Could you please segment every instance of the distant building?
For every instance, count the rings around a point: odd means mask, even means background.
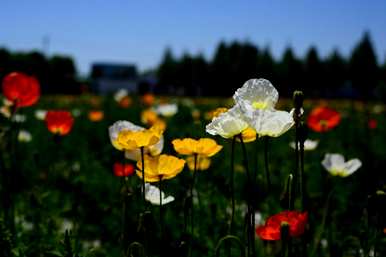
[[[91,87],[93,91],[100,94],[104,94],[116,91],[123,88],[135,93],[138,91],[138,82],[139,80],[137,70],[135,65],[127,64],[101,63],[96,63],[92,65],[91,72]]]

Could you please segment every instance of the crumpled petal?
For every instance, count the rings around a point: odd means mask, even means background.
[[[234,107],[223,113],[222,113],[217,117],[213,118],[212,122],[206,126],[206,132],[212,135],[219,135],[224,138],[230,138],[241,133],[249,127],[247,122],[244,120],[238,105],[235,105]]]
[[[277,137],[283,134],[289,130],[294,124],[293,116],[288,112],[284,111],[270,110],[263,110],[257,109],[255,110],[250,110],[245,112],[245,116],[246,120],[251,127],[255,129],[256,133],[260,136],[264,136]]]
[[[262,109],[273,110],[278,100],[279,95],[277,90],[275,88],[271,83],[271,82],[265,79],[251,79],[244,83],[244,84],[241,88],[237,89],[233,97],[236,103],[243,106],[253,106],[257,109]]]

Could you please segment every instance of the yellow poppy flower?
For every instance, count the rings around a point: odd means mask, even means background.
[[[133,150],[141,147],[145,147],[156,144],[160,139],[162,135],[163,130],[158,126],[154,126],[149,129],[139,130],[141,131],[136,131],[124,130],[119,132],[117,137],[116,144],[118,144],[121,149],[128,150]]]
[[[252,142],[256,140],[256,138],[257,134],[255,130],[249,127],[248,128],[241,132],[241,135],[244,143]],[[239,142],[240,142],[240,140],[239,138],[235,139]]]
[[[141,122],[144,124],[152,126],[155,122],[159,120],[158,114],[153,110],[151,109],[147,109],[141,112]]]
[[[174,177],[178,174],[183,170],[185,164],[185,160],[180,159],[174,156],[164,154],[155,157],[145,156],[144,161],[144,166],[145,182],[157,182],[161,180],[170,179]],[[142,161],[137,161],[137,174],[142,180]]]
[[[228,109],[224,107],[219,107],[217,108],[206,113],[205,112],[205,117],[207,120],[211,120],[216,117],[217,117],[221,114],[226,112]]]
[[[217,144],[215,140],[208,138],[202,138],[198,140],[197,140],[190,138],[187,138],[183,139],[176,139],[172,141],[175,151],[179,153],[180,154],[187,155],[191,155],[196,154],[201,156],[210,157],[217,153],[218,152],[222,149],[222,146]]]
[[[207,170],[210,166],[211,162],[210,158],[202,157],[198,157],[197,160],[196,166],[197,170],[202,170],[200,171]],[[187,165],[190,170],[193,171],[194,171],[194,156],[190,156],[186,158]]]

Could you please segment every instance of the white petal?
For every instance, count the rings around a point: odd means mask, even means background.
[[[256,102],[264,103],[266,105],[265,109],[273,109],[277,102],[279,96],[278,92],[272,84],[268,80],[264,79],[251,79],[244,83],[244,84],[241,88],[237,89],[233,97],[236,103],[242,105],[248,105],[252,106]]]
[[[163,104],[158,106],[157,106],[156,110],[155,108],[156,113],[165,117],[170,117],[174,115],[178,112],[178,106],[175,104]]]
[[[254,128],[259,136],[264,136],[277,137],[287,132],[294,124],[293,116],[289,113],[284,111],[274,111],[257,109],[255,110],[250,110],[245,113],[246,119],[250,126]]]
[[[345,163],[344,175],[343,176],[345,177],[351,175],[353,173],[362,166],[362,162],[358,159],[352,159]]]
[[[111,141],[115,141],[117,139],[119,132],[124,131],[122,130],[135,131],[143,130],[145,128],[136,125],[128,121],[125,121],[121,120],[114,123],[114,124],[109,127],[109,133],[110,139]]]
[[[165,137],[161,136],[159,141],[155,144],[148,147],[149,149],[149,154],[153,156],[158,155],[162,152],[164,144],[164,138]]]
[[[304,143],[304,150],[313,150],[317,147],[319,142],[318,140],[314,140],[306,139],[306,141]]]
[[[336,154],[326,153],[324,158],[322,162],[322,164],[325,169],[330,172],[334,170],[342,170],[344,167],[344,157],[340,154]],[[337,174],[332,174],[335,175]]]
[[[206,132],[212,135],[219,135],[225,138],[230,138],[234,136],[239,134],[247,128],[248,128],[248,124],[243,120],[240,111],[239,106],[236,106],[214,118],[211,123],[206,126]]]
[[[305,151],[309,151],[314,150],[317,146],[319,142],[318,140],[305,139],[307,140],[304,143],[304,149]],[[295,149],[295,142],[290,142],[290,144],[289,144],[291,148]],[[300,148],[300,143],[299,146]]]
[[[154,205],[160,205],[160,192],[159,188],[148,183],[146,183],[145,186],[145,199]],[[162,192],[161,191],[162,203],[163,205],[171,202],[174,201],[174,197],[173,196],[169,196],[165,198],[165,194]]]
[[[117,91],[114,95],[114,99],[116,102],[120,102],[122,99],[128,95],[128,90],[126,89],[121,89]]]

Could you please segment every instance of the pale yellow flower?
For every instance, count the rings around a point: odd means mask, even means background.
[[[202,138],[198,140],[197,140],[190,138],[185,138],[183,139],[176,139],[172,141],[173,146],[176,152],[180,154],[187,155],[192,155],[196,154],[200,156],[210,157],[219,152],[222,148],[222,146],[217,144],[215,140],[208,138]]]
[[[117,149],[122,151],[126,151],[125,156],[130,159],[137,160],[140,158],[140,152],[138,148],[145,147],[144,152],[152,155],[156,155],[161,153],[163,146],[163,137],[162,135],[164,128],[163,126],[157,123],[149,129],[145,129],[130,122],[126,121],[116,121],[113,125],[109,127],[109,133],[111,142],[113,146]]]
[[[146,182],[156,182],[162,180],[174,178],[177,175],[183,170],[185,164],[185,160],[180,159],[174,156],[163,154],[155,157],[145,156],[144,161],[144,177]],[[142,161],[138,161],[137,164],[138,169],[136,173],[142,180]]]
[[[198,156],[197,158],[196,169],[201,171],[206,170],[210,167],[211,161],[211,159],[210,158]],[[194,171],[194,156],[190,156],[186,158],[187,165],[189,169],[189,170]]]
[[[156,144],[160,139],[162,135],[162,131],[161,133],[158,129],[153,129],[153,126],[152,128],[139,131],[121,131],[118,135],[117,141],[120,147],[125,150],[132,150],[143,147],[147,147]]]

